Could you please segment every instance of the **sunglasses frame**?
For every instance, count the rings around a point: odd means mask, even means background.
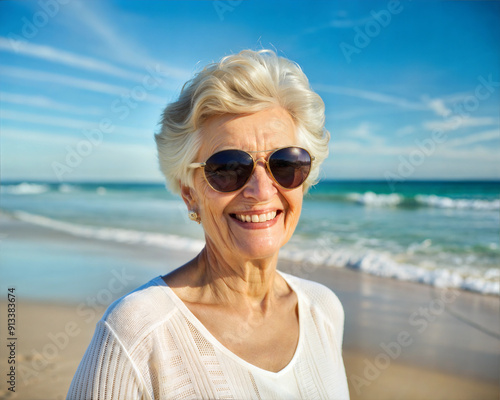
[[[221,193],[232,193],[237,191],[243,188],[248,182],[252,176],[255,170],[257,163],[262,160],[265,164],[268,172],[273,181],[280,187],[286,190],[292,190],[297,188],[304,184],[308,177],[312,168],[313,161],[315,160],[315,157],[311,155],[308,150],[299,146],[286,146],[275,149],[258,151],[249,151],[238,149],[225,149],[212,154],[205,162],[192,163],[187,166],[192,169],[203,168],[206,166],[206,162],[213,156],[218,153],[230,150],[235,150],[243,152],[248,154],[252,158],[253,162],[253,167],[251,172],[246,180],[240,188],[230,191],[222,191],[218,190],[211,185],[206,176],[205,171],[203,171],[203,175],[205,180],[210,187],[215,191]],[[302,183],[294,188],[287,188],[281,185],[276,179],[273,174],[269,165],[269,160],[275,152],[289,148],[295,148],[300,149],[304,151],[309,155],[310,159],[310,168],[308,173],[306,177]],[[254,153],[266,153],[271,152],[265,160],[263,157],[256,159],[251,155]]]

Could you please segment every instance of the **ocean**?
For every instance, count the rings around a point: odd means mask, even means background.
[[[392,187],[385,181],[322,181],[305,196],[302,214],[294,236],[280,252],[280,258],[294,261],[305,271],[324,264],[330,268],[348,268],[392,279],[406,280],[439,287],[454,287],[490,295],[500,295],[500,181],[408,181],[399,183]],[[185,206],[181,199],[168,192],[162,184],[126,183],[75,183],[71,184],[20,182],[2,182],[0,197],[0,211],[24,221],[96,240],[129,243],[135,243],[176,250],[199,251],[203,246],[203,231],[199,226],[188,219]],[[14,263],[12,256],[6,262]]]

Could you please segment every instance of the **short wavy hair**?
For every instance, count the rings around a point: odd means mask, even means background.
[[[209,117],[226,114],[251,114],[275,106],[280,106],[289,112],[296,126],[298,143],[315,157],[310,175],[304,184],[304,192],[318,181],[320,165],[328,155],[328,145],[330,134],[325,128],[324,104],[320,96],[311,90],[307,77],[297,64],[283,57],[278,57],[272,50],[244,50],[237,54],[226,56],[217,63],[209,64],[184,85],[177,100],[167,105],[162,115],[160,132],[155,135],[160,167],[172,192],[180,194],[180,185],[193,186],[193,169],[187,168],[196,156],[202,143],[200,132],[203,124]]]

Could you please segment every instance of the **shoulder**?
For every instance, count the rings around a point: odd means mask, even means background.
[[[310,320],[317,329],[324,329],[328,336],[337,344],[338,348],[342,347],[344,327],[344,311],[341,302],[332,290],[320,283],[304,279],[287,274],[281,273],[284,278],[296,293],[300,301],[304,302],[304,307],[312,318]]]
[[[114,335],[122,340],[124,345],[131,344],[151,333],[154,329],[170,318],[177,310],[175,303],[168,294],[166,285],[163,282],[161,277],[157,277],[145,284],[120,298],[110,305],[102,317],[101,322],[108,326],[109,329],[113,331]]]
[[[343,323],[344,317],[344,311],[341,303],[336,294],[331,289],[320,283],[281,272],[280,273],[296,293],[311,308],[322,314],[323,317],[334,322],[339,321]]]

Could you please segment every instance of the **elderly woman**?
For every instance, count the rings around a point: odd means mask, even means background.
[[[341,350],[344,315],[339,299],[325,286],[276,271],[279,250],[291,237],[299,220],[304,192],[317,180],[320,165],[327,155],[329,135],[324,128],[324,103],[310,88],[306,77],[297,65],[268,51],[243,51],[206,67],[184,86],[179,98],[164,110],[161,131],[156,137],[161,168],[171,189],[183,196],[190,218],[203,226],[207,244],[197,257],[167,275],[157,278],[115,302],[97,325],[96,332],[72,382],[67,399],[345,399],[349,397]]]

